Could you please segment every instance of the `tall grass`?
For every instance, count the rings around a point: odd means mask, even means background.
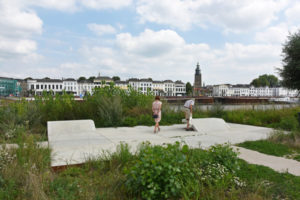
[[[284,108],[280,109],[262,110],[243,110],[227,111],[222,114],[222,118],[226,121],[229,122],[259,126],[264,126],[272,128],[280,129],[285,130],[295,130],[299,129],[299,124],[297,119],[298,117],[297,115],[299,111],[300,113],[300,107],[297,107],[293,108]]]

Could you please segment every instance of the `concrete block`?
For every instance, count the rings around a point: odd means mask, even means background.
[[[49,121],[47,122],[48,140],[54,142],[52,141],[58,140],[65,139],[65,136],[67,136],[66,139],[70,139],[71,135],[75,135],[79,134],[83,132],[91,131],[95,131],[96,130],[95,125],[93,120],[69,120],[67,121]]]
[[[198,131],[199,132],[204,133],[220,131],[228,131],[230,130],[230,126],[222,119],[216,118],[201,118],[199,119],[193,119],[193,126],[194,130]]]

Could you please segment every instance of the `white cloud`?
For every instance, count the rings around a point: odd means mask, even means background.
[[[2,51],[2,54],[8,53],[6,54],[27,54],[32,52],[36,50],[36,44],[34,41],[30,40],[14,40],[7,38],[1,37],[0,35],[0,55]]]
[[[83,9],[93,9],[97,10],[108,9],[119,9],[128,6],[132,3],[132,0],[25,0],[27,1],[21,3],[28,5],[26,6],[31,6],[31,5],[45,8],[58,10],[66,12],[74,12]]]
[[[248,83],[254,78],[261,74],[268,73],[274,73],[276,67],[280,66],[280,62],[281,46],[274,44],[256,44],[246,45],[239,43],[226,43],[224,47],[218,48],[211,48],[208,44],[202,43],[188,43],[179,35],[175,31],[169,30],[154,31],[147,28],[145,31],[136,36],[126,33],[118,34],[116,38],[116,48],[99,46],[85,46],[80,50],[80,54],[84,55],[86,62],[91,65],[95,72],[99,71],[103,74],[111,76],[118,75],[122,78],[139,77],[137,78],[147,77],[151,77],[156,80],[171,79],[175,80],[179,79],[192,82],[196,63],[199,61],[203,75],[203,79],[207,84],[220,83]]]
[[[285,24],[278,24],[278,25],[270,27],[261,32],[257,32],[255,35],[255,40],[259,42],[265,43],[276,44],[282,44],[287,38],[289,31],[289,29],[287,25]]]
[[[296,25],[299,25],[300,21],[300,2],[295,2],[285,11],[285,15],[286,17],[288,22]]]
[[[31,36],[35,34],[42,34],[42,27],[43,23],[41,19],[37,16],[35,12],[31,10],[24,7],[18,1],[14,0],[8,1],[0,0],[0,59],[3,60],[19,58],[21,62],[26,60],[25,56],[26,57],[37,57],[35,52],[37,49],[37,45],[35,41],[31,39]]]
[[[193,18],[192,20],[193,14],[189,6],[186,1],[174,0],[150,0],[152,1],[145,0],[141,0],[137,2],[137,7],[136,9],[141,18],[141,22],[145,22],[147,21],[156,23],[161,24],[165,24],[185,30],[189,28],[190,28]]]
[[[116,32],[115,28],[110,25],[108,25],[91,23],[87,25],[89,29],[95,33],[100,36],[106,34],[112,34],[116,33]]]
[[[173,50],[177,47],[181,47],[184,42],[183,38],[182,38],[175,32],[171,30],[162,30],[155,32],[149,29],[147,29],[137,37],[133,37],[130,33],[126,33],[118,34],[116,41],[117,45],[125,52],[142,55],[146,57],[161,56]]]
[[[45,8],[53,9],[57,10],[70,12],[78,10],[78,8],[77,1],[75,0],[26,0],[26,3],[28,6],[31,5],[37,6]]]
[[[79,70],[83,68],[84,66],[78,63],[70,62],[72,63],[68,62],[67,63],[63,63],[60,65],[60,69],[73,70]]]
[[[36,15],[36,13],[31,10],[26,9],[21,7],[21,5],[19,5],[13,0],[10,2],[8,2],[4,0],[0,0],[0,34],[10,36],[27,36],[33,34],[31,33],[36,33],[40,34],[42,31],[42,27],[43,23],[41,19]]]
[[[132,0],[78,0],[78,2],[87,8],[94,9],[99,9],[97,10],[104,9],[108,9],[110,8],[115,9],[119,9],[123,7],[129,6],[132,2]]]
[[[120,9],[124,7],[126,7],[132,4],[132,0],[11,0],[7,1],[5,0],[1,0],[0,2],[0,7],[1,5],[1,1],[3,2],[3,5],[7,4],[7,3],[11,5],[13,4],[16,8],[27,8],[27,9],[33,6],[36,6],[44,8],[57,10],[65,12],[74,12],[79,11],[83,9],[92,9],[96,10],[111,9]]]
[[[199,0],[195,1],[191,0],[153,0],[149,1],[147,0],[139,0],[136,9],[142,22],[151,22],[168,25],[184,30],[190,29],[193,25],[206,26],[211,24],[220,26],[225,28],[225,31],[229,31],[236,32],[245,31],[267,26],[274,20],[276,19],[276,14],[286,6],[285,1],[267,0],[263,1],[259,0],[242,0],[244,1],[236,0],[229,1],[215,0],[205,0],[207,1]]]

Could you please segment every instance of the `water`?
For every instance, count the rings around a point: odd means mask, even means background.
[[[221,105],[224,109],[225,110],[230,110],[228,111],[235,110],[243,109],[248,110],[263,110],[274,109],[291,108],[299,106],[299,104],[223,104]],[[195,106],[197,110],[198,109],[206,111],[210,110],[216,105],[210,104],[196,104]],[[183,105],[170,104],[170,108],[175,110],[175,111],[183,109]]]

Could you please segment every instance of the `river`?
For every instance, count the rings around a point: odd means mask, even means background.
[[[203,111],[211,110],[213,107],[220,106],[224,108],[224,110],[236,110],[243,109],[248,110],[246,109],[257,110],[262,110],[275,109],[290,108],[300,106],[299,104],[216,104],[218,105],[210,104],[196,104],[195,107],[196,109],[205,110]],[[180,110],[183,108],[183,105],[169,104],[171,109],[174,109],[175,111]]]

